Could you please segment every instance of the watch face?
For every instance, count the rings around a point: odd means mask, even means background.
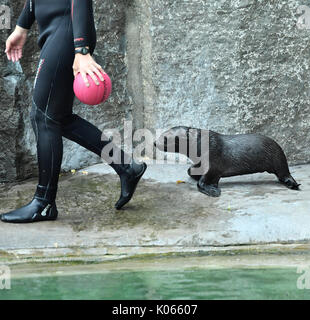
[[[88,53],[88,49],[86,48],[82,48],[82,54],[85,55]]]

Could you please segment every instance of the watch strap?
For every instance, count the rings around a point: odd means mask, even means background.
[[[85,55],[89,53],[91,51],[89,49],[85,47],[80,47],[82,48],[75,49],[75,53],[79,53]]]

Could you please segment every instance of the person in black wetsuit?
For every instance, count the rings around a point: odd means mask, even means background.
[[[39,181],[32,201],[20,208],[1,215],[1,220],[5,222],[30,222],[46,220],[55,220],[58,214],[55,202],[63,152],[63,144],[62,137],[72,140],[107,160],[120,177],[121,183],[121,196],[115,206],[118,210],[125,205],[131,198],[140,179],[146,169],[146,163],[137,163],[127,154],[113,145],[113,152],[117,151],[119,158],[113,156],[113,162],[110,161],[114,153],[105,154],[101,151],[111,141],[102,141],[102,132],[96,127],[72,112],[74,96],[73,87],[74,76],[80,72],[87,86],[89,85],[86,74],[90,74],[95,83],[99,84],[96,74],[103,81],[101,66],[96,63],[92,57],[96,43],[96,33],[94,23],[92,0],[27,0],[17,23],[16,28],[7,40],[6,45],[6,53],[9,60],[16,62],[22,57],[22,50],[27,38],[27,33],[36,19],[39,27],[39,37],[38,42],[41,52],[33,90],[32,109],[30,115],[33,128],[36,137],[39,174]]]

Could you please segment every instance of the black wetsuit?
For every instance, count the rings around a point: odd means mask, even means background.
[[[53,205],[54,211],[57,188],[63,153],[63,145],[62,136],[76,142],[91,151],[104,158],[101,151],[108,141],[101,141],[102,132],[96,127],[72,112],[74,96],[73,85],[74,77],[72,68],[75,56],[74,47],[89,46],[92,55],[96,44],[96,35],[93,14],[92,0],[27,0],[17,23],[22,28],[29,29],[36,19],[39,27],[39,35],[38,44],[41,50],[33,92],[33,103],[30,117],[36,137],[39,172],[39,181],[36,192],[36,198]],[[122,187],[123,200],[115,207],[119,208],[129,201],[138,181],[133,183],[133,190],[126,180]],[[111,163],[112,166],[122,179],[122,173],[129,169],[128,165],[119,165]],[[22,218],[23,222],[29,218],[30,213],[15,212],[14,214],[2,216],[1,220],[13,219],[14,215],[27,215],[27,219]],[[135,169],[132,173],[134,173],[139,169]],[[24,212],[28,210],[26,205]]]
[[[39,167],[39,185],[47,187],[45,197],[54,200],[61,166],[63,151],[63,145],[62,136],[76,142],[100,155],[103,146],[101,140],[101,131],[87,121],[72,113],[72,109],[74,97],[73,86],[74,77],[72,67],[75,55],[74,46],[89,46],[92,53],[95,49],[96,37],[93,16],[92,0],[27,0],[24,8],[16,24],[28,30],[36,19],[39,29],[39,35],[38,44],[41,50],[33,92],[33,105],[31,113],[32,126],[36,135]]]
[[[34,21],[37,21],[39,28],[39,35],[38,44],[41,49],[46,42],[47,39],[50,40],[50,36],[54,34],[59,29],[63,36],[67,35],[68,45],[72,45],[72,35],[75,47],[89,46],[94,49],[96,42],[96,34],[93,13],[92,0],[26,0],[23,10],[16,24],[26,29],[30,29]],[[53,38],[57,38],[56,34]]]

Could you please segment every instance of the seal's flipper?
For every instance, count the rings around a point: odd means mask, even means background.
[[[204,183],[202,183],[198,182],[197,185],[199,191],[209,196],[214,197],[219,197],[221,195],[221,191],[219,187],[216,185],[212,185],[214,184],[207,185]]]
[[[218,188],[218,184],[220,177],[216,175],[211,171],[209,169],[209,171],[206,175],[201,177],[198,182],[197,185],[198,190],[203,193],[209,196],[214,197],[218,197],[221,195],[221,191],[219,187]]]
[[[300,190],[299,188],[300,184],[297,183],[294,178],[290,175],[289,176],[283,177],[278,177],[279,181],[283,184],[288,188],[294,190]]]

